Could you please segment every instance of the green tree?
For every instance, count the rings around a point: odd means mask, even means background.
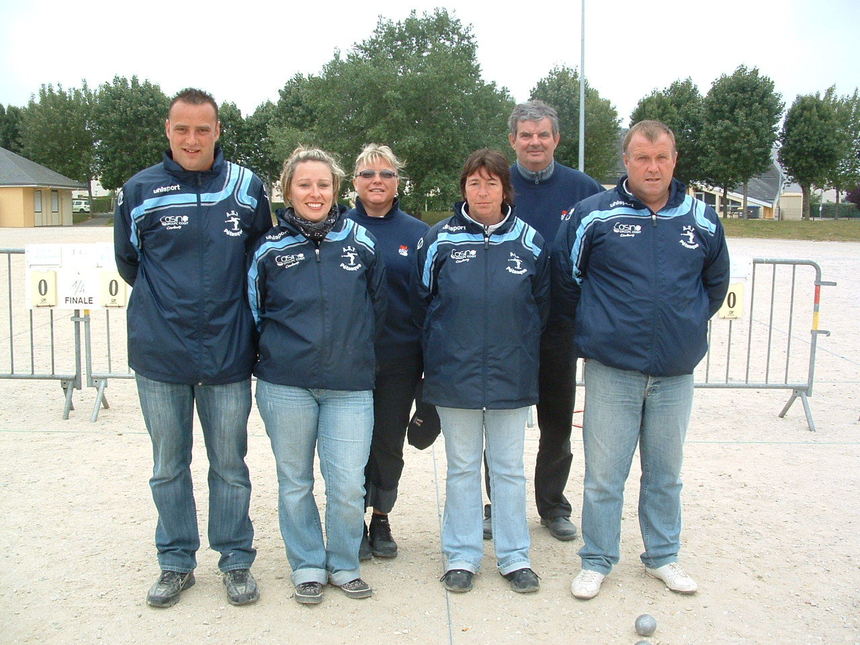
[[[380,18],[372,35],[342,56],[338,51],[318,77],[305,78],[282,93],[280,107],[288,106],[291,117],[274,125],[286,143],[300,135],[339,154],[347,169],[363,145],[370,142],[386,143],[405,161],[408,180],[403,185],[402,205],[412,212],[426,207],[447,208],[459,195],[458,175],[466,156],[475,149],[487,146],[503,147],[504,124],[513,104],[506,90],[482,80],[476,57],[477,44],[471,30],[442,8],[418,17],[414,11],[399,23]]]
[[[22,109],[19,107],[10,105],[5,108],[0,103],[0,146],[8,150],[17,154],[21,154],[20,125]]]
[[[611,181],[615,180],[619,151],[620,121],[616,110],[609,100],[602,98],[597,90],[590,86],[586,79],[585,98],[585,172],[601,181]],[[540,99],[554,107],[559,115],[560,141],[554,156],[565,165],[578,167],[579,131],[579,70],[559,65],[537,82],[530,95],[530,99]]]
[[[836,107],[842,133],[843,152],[835,170],[829,180],[829,185],[836,190],[836,214],[838,218],[840,197],[842,192],[846,192],[852,189],[860,183],[860,95],[856,88],[853,95],[844,97],[836,103]]]
[[[703,126],[703,99],[697,87],[690,78],[683,80],[677,80],[661,91],[656,90],[640,100],[630,117],[631,126],[640,121],[648,119],[661,121],[671,128],[675,135],[678,156],[674,174],[681,181],[688,185],[702,182],[707,178],[701,141]]]
[[[278,179],[280,174],[285,157],[274,154],[274,146],[278,136],[273,131],[276,109],[274,102],[267,101],[256,108],[253,114],[248,116],[245,123],[248,151],[247,165],[264,180],[269,187]]]
[[[134,75],[130,80],[116,75],[112,82],[103,84],[98,90],[93,114],[94,124],[96,164],[100,181],[105,188],[116,189],[137,172],[158,162],[167,146],[164,125],[169,104],[169,100],[158,86],[147,81],[141,82]]]
[[[844,134],[841,128],[842,120],[837,107],[835,88],[831,87],[822,98],[819,94],[798,96],[787,113],[780,136],[779,159],[790,178],[801,186],[803,198],[802,219],[809,219],[812,187],[825,187],[835,173],[845,148]]]
[[[746,213],[747,181],[753,177],[764,172],[772,162],[772,150],[777,137],[778,123],[783,107],[780,95],[774,91],[774,84],[771,79],[760,74],[757,68],[749,69],[741,64],[732,75],[723,75],[715,81],[704,99],[704,124],[702,132],[702,140],[709,183],[723,189],[723,208],[726,215],[728,189],[743,184],[743,212]]]
[[[22,155],[59,173],[76,180],[87,183],[94,177],[95,165],[93,150],[92,115],[93,97],[85,82],[82,88],[65,90],[59,83],[55,89],[51,84],[41,86],[37,97],[33,97],[21,114],[20,131]]]
[[[246,166],[248,165],[249,151],[249,138],[246,128],[246,123],[238,107],[232,102],[224,102],[219,107],[219,117],[221,132],[219,140],[225,159]]]

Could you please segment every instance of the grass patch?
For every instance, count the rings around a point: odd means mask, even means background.
[[[860,218],[834,220],[829,219],[806,221],[787,221],[724,219],[720,218],[728,237],[825,241],[860,241]]]

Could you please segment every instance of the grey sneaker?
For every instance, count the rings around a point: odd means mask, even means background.
[[[444,574],[440,580],[446,590],[456,593],[464,593],[472,590],[474,574],[468,570],[460,569],[451,569]]]
[[[225,572],[222,579],[227,592],[228,600],[232,605],[240,606],[256,602],[259,598],[259,593],[257,584],[249,569],[236,569]]]
[[[347,597],[354,599],[361,599],[369,597],[372,595],[372,589],[362,578],[357,578],[342,585],[338,585]]]
[[[491,504],[485,504],[484,508],[483,529],[483,540],[490,540],[492,539]]]
[[[305,582],[296,586],[295,591],[295,598],[298,603],[303,604],[318,604],[322,601],[323,591],[323,585],[318,582]]]
[[[392,536],[390,526],[387,515],[372,514],[369,529],[369,544],[372,554],[378,557],[385,558],[392,558],[397,557],[398,547]]]
[[[568,517],[556,517],[547,519],[541,518],[540,523],[547,528],[552,536],[558,540],[563,541],[570,541],[577,537],[577,527],[572,523]]]
[[[181,592],[195,584],[195,579],[193,571],[181,572],[162,570],[158,579],[148,591],[146,599],[147,604],[152,607],[163,608],[171,607],[179,601]]]

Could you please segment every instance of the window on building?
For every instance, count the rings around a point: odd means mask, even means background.
[[[57,190],[51,190],[51,213],[59,213],[59,194]]]
[[[42,191],[36,190],[34,193],[34,212],[42,212]]]

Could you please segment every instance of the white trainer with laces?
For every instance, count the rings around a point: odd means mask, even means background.
[[[579,599],[586,600],[593,598],[598,595],[602,584],[605,578],[604,574],[592,570],[582,569],[572,582],[571,587],[571,592],[573,596]]]
[[[650,575],[664,582],[667,588],[674,592],[685,594],[692,594],[696,593],[698,587],[696,582],[688,575],[678,562],[673,562],[654,569],[646,567],[646,572]]]

